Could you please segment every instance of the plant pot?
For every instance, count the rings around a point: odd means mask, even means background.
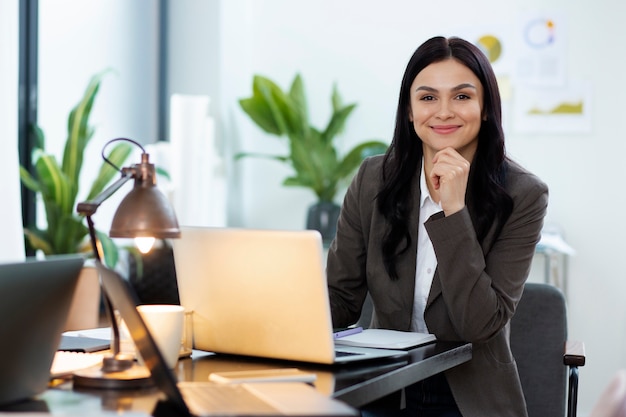
[[[85,266],[81,270],[75,290],[65,328],[66,331],[78,330],[96,328],[99,326],[101,299],[101,291],[98,272],[96,268],[91,266]]]
[[[323,242],[325,246],[328,246],[335,237],[337,222],[340,211],[340,206],[334,202],[320,201],[309,207],[307,215],[307,221],[306,225],[307,229],[317,230],[321,233]]]

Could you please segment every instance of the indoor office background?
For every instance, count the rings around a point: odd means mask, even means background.
[[[286,141],[262,133],[238,107],[238,99],[251,95],[253,74],[264,74],[286,88],[298,72],[303,76],[313,123],[321,128],[329,119],[331,86],[336,82],[344,101],[359,103],[340,140],[341,150],[366,139],[391,140],[399,84],[408,58],[419,44],[432,35],[458,35],[471,38],[483,33],[496,33],[504,42],[508,65],[496,69],[502,78],[508,154],[545,180],[551,189],[547,223],[559,225],[568,244],[576,251],[568,263],[568,290],[570,338],[586,342],[587,365],[581,369],[579,411],[584,417],[617,369],[626,367],[626,334],[626,286],[622,237],[626,235],[623,157],[626,145],[622,131],[625,61],[620,56],[626,3],[576,0],[448,1],[445,5],[413,0],[317,0],[313,2],[286,0],[90,0],[39,0],[39,69],[38,120],[46,134],[48,149],[60,156],[69,110],[79,99],[92,75],[108,67],[116,71],[104,79],[91,119],[96,132],[89,149],[83,175],[87,182],[95,173],[103,144],[111,138],[125,136],[147,144],[168,138],[169,121],[168,100],[159,103],[158,85],[163,85],[165,98],[174,93],[210,96],[210,115],[215,121],[216,151],[223,160],[228,192],[215,193],[226,209],[228,226],[303,229],[307,207],[316,200],[309,190],[281,186],[290,169],[273,161],[249,158],[234,162],[233,155],[240,151],[283,153]],[[566,125],[551,133],[547,126],[534,126],[540,132],[532,132],[513,117],[521,86],[512,81],[516,55],[515,34],[520,21],[534,15],[556,16],[564,53],[561,62],[567,84],[588,86],[585,105],[590,118],[582,126]],[[0,156],[2,194],[0,256],[7,258],[22,256],[17,168],[18,0],[0,1],[0,134],[4,146]],[[530,279],[542,279],[543,258],[538,257]],[[107,229],[107,207],[103,205],[95,225]],[[159,48],[159,34],[165,34],[165,48]]]

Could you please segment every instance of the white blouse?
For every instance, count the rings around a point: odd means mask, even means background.
[[[414,302],[411,326],[411,331],[429,333],[424,318],[424,312],[431,286],[433,277],[437,266],[437,261],[431,241],[423,224],[434,214],[442,211],[441,205],[433,201],[430,194],[426,183],[423,160],[422,163],[422,171],[420,177],[420,189],[421,193],[419,223],[415,283]]]

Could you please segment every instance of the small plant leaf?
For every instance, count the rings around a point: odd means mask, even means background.
[[[44,232],[38,229],[34,228],[25,228],[24,232],[27,241],[31,248],[35,250],[40,250],[46,255],[54,253],[53,249]]]
[[[355,108],[357,104],[352,104],[347,106],[339,108],[334,111],[326,129],[323,134],[323,138],[324,138],[326,142],[332,142],[335,136],[339,134],[343,131],[346,121],[349,116]]]
[[[273,155],[256,153],[243,153],[243,152],[235,155],[235,159],[238,159],[246,157],[253,157],[269,159],[276,160],[280,162],[290,162],[291,158],[288,156]]]
[[[340,177],[346,177],[353,173],[360,164],[366,157],[375,155],[385,153],[387,149],[387,145],[385,143],[378,141],[367,141],[356,146],[347,153],[337,167],[336,175]]]
[[[108,71],[104,71],[93,76],[90,81],[80,101],[71,111],[68,120],[68,136],[65,145],[62,165],[63,171],[73,184],[78,184],[83,162],[84,151],[93,134],[93,130],[88,125],[90,114],[103,77]],[[78,191],[78,185],[73,191],[72,199],[74,199]]]
[[[46,154],[39,157],[35,165],[38,177],[41,184],[43,199],[52,202],[59,207],[61,213],[72,213],[73,209],[73,188],[77,186],[71,183],[58,164],[55,157],[51,155]]]
[[[96,235],[99,242],[101,246],[104,257],[104,262],[108,265],[116,265],[118,261],[119,253],[118,248],[114,241],[106,234],[100,231],[96,231]]]
[[[306,95],[302,78],[298,73],[292,83],[290,88],[289,95],[293,103],[294,111],[299,114],[296,120],[300,125],[293,129],[305,135],[309,128],[309,124],[308,107],[306,99]]]
[[[43,131],[38,125],[34,125],[32,128],[34,137],[35,139],[35,144],[34,148],[37,149],[41,150],[45,149],[45,136]]]
[[[20,178],[22,182],[26,187],[32,191],[37,192],[41,192],[41,185],[24,167],[20,166],[19,168],[20,172]]]

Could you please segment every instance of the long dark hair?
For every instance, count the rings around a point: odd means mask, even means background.
[[[412,245],[408,222],[411,206],[410,190],[412,181],[416,180],[423,155],[422,143],[409,119],[410,105],[410,87],[418,73],[430,64],[452,58],[466,66],[478,77],[484,89],[483,110],[484,119],[479,130],[477,150],[471,165],[468,188],[473,196],[466,201],[478,239],[482,241],[496,220],[496,235],[500,230],[512,211],[512,199],[504,190],[507,163],[501,121],[501,102],[495,74],[486,56],[474,45],[460,38],[433,37],[419,46],[411,58],[404,73],[399,96],[393,140],[384,158],[383,171],[383,184],[377,196],[377,205],[389,225],[382,241],[382,252],[385,269],[392,279],[397,279],[396,259]]]

